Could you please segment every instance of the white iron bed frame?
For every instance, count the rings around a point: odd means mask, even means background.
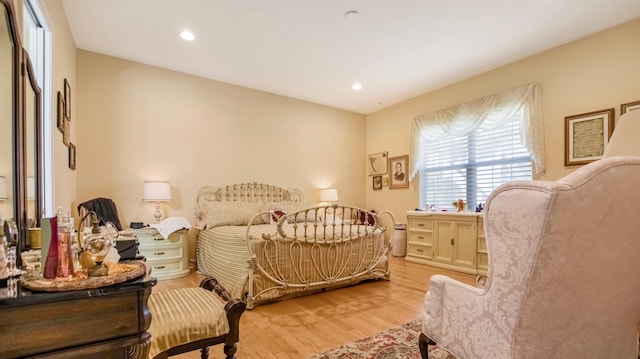
[[[267,211],[256,213],[246,227],[246,245],[249,255],[247,286],[240,294],[247,303],[247,308],[251,309],[257,304],[291,296],[307,294],[328,288],[343,287],[371,279],[390,279],[388,259],[391,249],[395,221],[390,211],[377,213],[354,207],[333,204],[328,206],[309,206],[282,216],[275,225],[259,228],[267,230],[257,237],[251,227],[264,222],[260,219],[273,214]],[[301,190],[287,190],[275,186],[256,183],[244,183],[217,188],[206,186],[201,188],[197,196],[196,215],[199,221],[206,217],[207,204],[213,201],[256,202],[260,203],[297,202],[302,205],[303,197]],[[216,273],[202,273],[216,278]],[[219,282],[224,288],[226,283]]]

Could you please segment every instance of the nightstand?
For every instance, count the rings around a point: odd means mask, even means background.
[[[162,237],[156,229],[152,228],[133,229],[133,231],[139,242],[139,251],[140,255],[145,257],[147,262],[151,269],[151,275],[155,277],[159,280],[178,278],[186,276],[190,273],[188,258],[188,230],[184,229],[173,232],[166,239]]]

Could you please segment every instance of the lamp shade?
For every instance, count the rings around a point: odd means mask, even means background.
[[[170,201],[171,199],[170,182],[154,181],[145,181],[144,183],[143,200],[148,201]]]
[[[8,194],[6,186],[6,179],[4,176],[0,176],[0,200],[4,200],[8,199]]]
[[[338,201],[338,194],[337,189],[331,188],[327,189],[321,189],[320,192],[320,202],[333,202]]]

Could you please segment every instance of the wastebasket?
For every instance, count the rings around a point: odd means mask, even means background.
[[[406,223],[395,223],[395,230],[394,234],[392,252],[393,256],[406,256]]]

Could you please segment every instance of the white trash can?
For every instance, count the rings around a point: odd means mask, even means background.
[[[395,230],[394,234],[392,252],[393,256],[406,256],[406,241],[407,237],[406,230],[406,223],[395,223]]]

